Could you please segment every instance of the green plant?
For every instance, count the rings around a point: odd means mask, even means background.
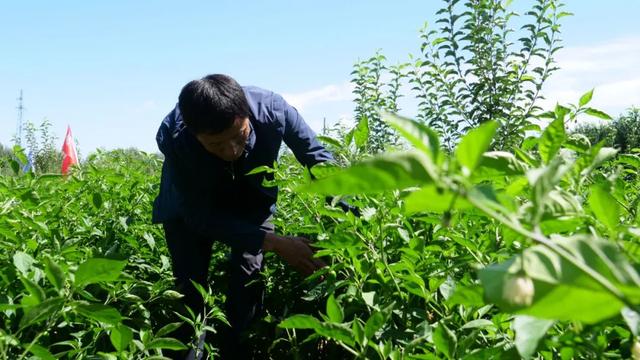
[[[19,177],[5,176],[0,178],[0,291],[0,359],[22,359],[33,356],[46,359],[61,357],[75,359],[95,357],[129,359],[159,357],[163,352],[187,347],[169,336],[182,321],[174,312],[180,294],[173,292],[170,265],[159,228],[150,224],[151,203],[158,187],[151,179],[159,173],[160,160],[158,156],[130,151],[98,152],[88,158],[82,169],[76,169],[68,179],[57,175],[36,175],[29,173]],[[220,310],[213,304],[211,316],[219,319]]]
[[[395,112],[399,111],[398,104],[398,99],[402,96],[400,92],[402,79],[406,77],[404,69],[408,64],[400,64],[392,66],[385,65],[386,58],[378,51],[373,57],[356,63],[351,74],[354,87],[353,92],[356,96],[355,103],[355,118],[358,123],[365,122],[371,134],[368,138],[367,145],[367,150],[372,153],[383,151],[385,147],[396,145],[398,140],[397,136],[389,126],[381,120],[378,114],[378,109],[384,109]],[[390,79],[386,79],[387,75]]]
[[[583,124],[576,127],[572,132],[576,134],[580,134],[586,136],[592,143],[596,143],[602,141],[606,146],[615,147],[622,153],[630,153],[635,149],[640,147],[640,136],[638,124],[640,124],[640,108],[632,107],[610,123]]]
[[[451,156],[447,156],[435,132],[420,123],[390,115],[385,118],[414,147],[413,151],[379,155],[342,170],[323,170],[324,178],[303,186],[304,191],[322,194],[362,194],[358,203],[364,208],[362,219],[330,212],[335,225],[319,227],[323,240],[317,243],[320,256],[330,256],[333,261],[323,274],[326,278],[326,309],[317,316],[302,314],[287,318],[279,326],[304,331],[330,339],[357,358],[436,358],[486,358],[512,356],[516,350],[522,357],[560,355],[594,359],[619,351],[628,355],[638,331],[637,320],[640,301],[640,276],[632,265],[638,261],[637,215],[632,205],[638,198],[628,192],[632,187],[619,179],[623,167],[631,170],[640,165],[636,156],[613,160],[617,151],[567,135],[564,123],[586,111],[586,101],[575,107],[556,107],[552,121],[539,138],[525,139],[531,149],[516,148],[514,153],[489,151],[499,124],[489,121],[463,137]],[[618,167],[599,169],[605,161],[615,161]],[[547,332],[562,337],[545,339]],[[613,326],[621,330],[614,333],[607,331]]]
[[[61,146],[56,146],[57,137],[51,131],[51,123],[45,118],[37,128],[31,121],[24,123],[24,135],[26,143],[25,153],[29,156],[33,158],[33,170],[40,173],[59,173],[62,161],[62,154],[60,150]]]

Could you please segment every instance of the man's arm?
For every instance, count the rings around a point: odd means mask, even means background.
[[[276,108],[281,109],[285,124],[284,141],[294,154],[298,161],[309,169],[315,165],[326,161],[333,162],[333,156],[319,142],[314,131],[306,123],[302,117],[294,107],[290,105],[280,96],[276,94],[274,102],[278,102]],[[357,216],[361,216],[358,208],[349,204],[345,200],[340,200],[336,205],[341,208],[344,212],[351,212]],[[333,197],[327,197],[326,201],[329,205],[332,201]],[[312,173],[310,172],[312,179],[315,179]]]
[[[333,160],[333,156],[319,142],[314,131],[308,125],[295,108],[287,103],[281,96],[276,94],[274,97],[274,108],[281,113],[276,115],[284,122],[284,134],[283,139],[285,143],[292,151],[297,160],[303,165],[310,169],[310,168],[319,163]]]

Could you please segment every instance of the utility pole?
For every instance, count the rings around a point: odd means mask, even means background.
[[[17,128],[16,131],[16,144],[20,146],[22,145],[21,141],[22,139],[23,117],[23,113],[25,109],[23,105],[23,91],[21,88],[20,93],[20,97],[16,100],[18,100],[18,105],[16,109],[18,110]]]
[[[323,117],[323,122],[322,135],[325,135],[326,137],[326,130],[327,132],[326,123],[326,117]]]

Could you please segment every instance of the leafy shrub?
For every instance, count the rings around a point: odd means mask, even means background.
[[[620,150],[620,153],[631,153],[633,149],[640,148],[640,108],[632,107],[616,119],[609,123],[587,124],[576,127],[573,131],[573,133],[584,135],[594,144],[602,141],[606,146],[614,147]]]
[[[622,182],[621,175],[638,172],[640,157],[627,155],[614,161],[616,150],[598,145],[593,147],[566,133],[565,122],[588,109],[581,106],[573,108],[560,107],[546,115],[554,117],[541,136],[525,139],[530,149],[517,148],[515,153],[489,151],[499,124],[489,121],[463,137],[451,156],[446,156],[434,131],[412,120],[389,116],[386,121],[415,146],[413,151],[379,155],[342,170],[323,170],[325,177],[300,188],[314,194],[361,194],[356,202],[363,208],[363,218],[333,212],[325,214],[334,220],[331,227],[321,220],[317,226],[319,255],[332,259],[331,265],[321,273],[327,279],[321,290],[327,294],[325,310],[317,314],[293,314],[279,325],[285,329],[300,329],[296,336],[324,337],[338,344],[355,358],[460,358],[471,359],[529,357],[537,353],[541,357],[596,358],[616,354],[627,357],[638,332],[637,322],[640,300],[640,277],[632,264],[638,264],[637,179]],[[608,160],[616,166],[597,169]]]
[[[452,150],[461,135],[487,121],[496,120],[500,125],[494,148],[507,149],[520,144],[530,126],[532,117],[541,110],[537,105],[543,85],[557,68],[553,56],[560,48],[560,19],[571,14],[562,10],[563,4],[556,0],[536,0],[525,14],[524,24],[516,31],[511,25],[520,15],[509,9],[510,1],[494,0],[445,0],[442,9],[437,12],[439,29],[432,29],[426,25],[421,32],[420,56],[411,56],[410,61],[390,68],[385,65],[386,58],[379,53],[367,60],[356,63],[353,73],[356,99],[356,120],[367,117],[373,130],[370,141],[374,153],[382,149],[379,143],[394,143],[392,132],[376,114],[376,108],[397,112],[397,101],[403,79],[408,79],[413,93],[419,101],[417,119],[433,128],[442,137],[444,148],[448,151]]]
[[[186,347],[169,336],[183,321],[174,314],[179,295],[172,290],[173,281],[160,227],[150,225],[151,203],[157,192],[156,178],[159,174],[160,158],[134,151],[100,152],[91,156],[83,168],[76,168],[71,176],[26,174],[22,176],[0,177],[0,303],[0,359],[24,359],[28,354],[47,359],[58,357],[81,359],[101,354],[108,358],[146,358],[164,351]],[[213,317],[221,313],[214,307]]]

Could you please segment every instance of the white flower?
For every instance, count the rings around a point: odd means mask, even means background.
[[[515,306],[530,306],[533,300],[535,291],[532,279],[527,276],[522,274],[508,276],[510,277],[505,281],[503,289],[503,299]]]

